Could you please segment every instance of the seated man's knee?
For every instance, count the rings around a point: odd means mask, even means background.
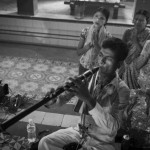
[[[50,147],[48,147],[48,143],[50,144],[50,140],[49,143],[48,140],[46,136],[44,137],[39,141],[38,150],[50,150]]]

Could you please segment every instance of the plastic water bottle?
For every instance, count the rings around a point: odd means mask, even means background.
[[[27,125],[28,141],[31,143],[36,141],[36,128],[35,124],[32,119],[29,119],[29,121]]]

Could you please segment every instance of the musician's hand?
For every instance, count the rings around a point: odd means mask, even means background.
[[[51,100],[44,105],[46,108],[51,108],[49,107],[54,108],[53,105],[56,103],[57,99],[58,98],[55,98]],[[53,94],[55,90],[54,88],[51,88],[50,93],[49,91],[46,95],[46,97],[51,97],[52,93]]]
[[[67,84],[65,85],[69,85],[71,80],[72,83],[73,81],[74,85],[72,87],[71,85],[69,89],[66,89],[70,92],[72,92],[81,99],[81,98],[84,99],[85,95],[88,95],[89,93],[88,89],[88,85],[87,85],[86,81],[84,81],[80,80],[76,75],[74,78],[70,77],[68,79],[69,81],[65,83]]]
[[[69,90],[68,91],[72,92],[77,96],[83,101],[85,102],[89,100],[87,99],[91,97],[91,95],[88,89],[88,84],[86,80],[86,79],[83,81],[77,77],[76,76],[73,78],[70,77],[69,80],[74,83],[74,86],[71,86]]]
[[[88,83],[86,79],[83,81],[77,77],[74,78],[69,78],[70,81],[74,83],[74,87],[73,85],[69,90],[75,94],[77,96],[78,96],[79,99],[85,102],[88,106],[89,110],[93,109],[95,107],[96,103],[95,98],[94,100],[88,89]]]

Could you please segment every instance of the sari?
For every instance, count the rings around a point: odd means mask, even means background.
[[[133,41],[134,28],[131,28],[126,31],[123,37],[124,42],[126,42],[129,49],[129,53],[125,61],[124,62],[123,66],[120,68],[119,73],[121,77],[126,83],[129,87],[131,89],[136,89],[140,88],[140,85],[138,83],[138,78],[140,71],[141,68],[146,64],[148,59],[149,59],[149,55],[142,54],[144,51],[146,54],[146,50],[145,50],[147,46],[145,46],[146,41],[150,39],[150,29],[146,28],[140,33],[137,36],[137,38],[139,42],[139,46],[136,45]]]

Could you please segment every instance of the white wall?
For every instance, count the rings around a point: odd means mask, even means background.
[[[75,20],[69,21],[71,20],[65,20],[45,19],[41,19],[25,17],[20,18],[9,16],[11,17],[0,16],[0,41],[15,42],[21,42],[25,43],[50,45],[57,46],[72,47],[76,47],[78,43],[80,33],[83,28],[91,25],[91,22],[86,21],[86,22]],[[112,23],[107,24],[107,29],[115,36],[121,38],[124,32],[128,27],[129,29],[129,25],[118,24]]]

